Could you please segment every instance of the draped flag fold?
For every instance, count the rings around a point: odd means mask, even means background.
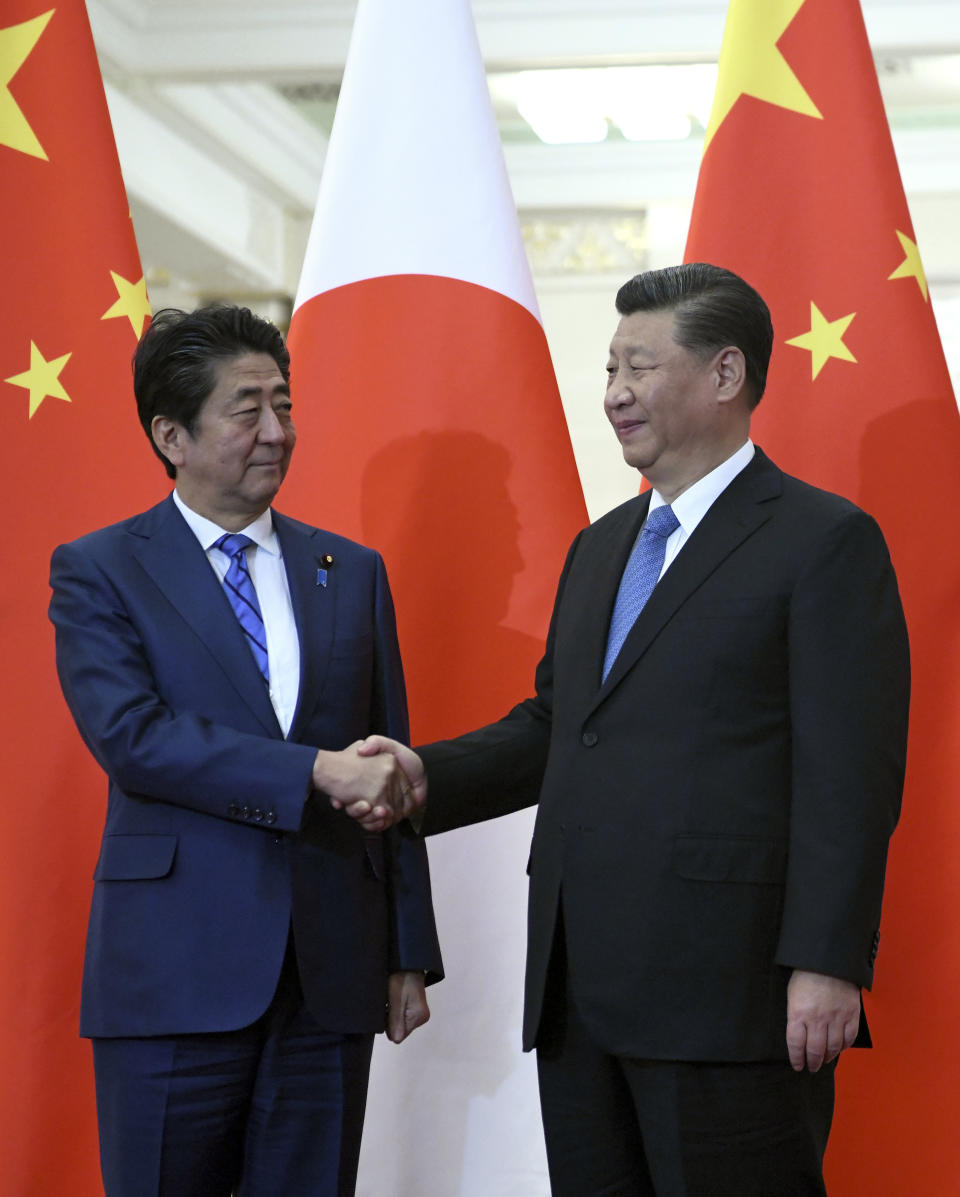
[[[530,692],[565,551],[587,514],[506,174],[469,0],[360,0],[290,334],[293,396],[301,449],[285,485],[284,502],[305,517],[369,543],[383,553],[394,590],[415,742],[458,733],[497,717]],[[377,1148],[365,1154],[360,1192],[459,1192],[463,1161],[479,1143],[470,1172],[477,1191],[504,1191],[502,1177],[530,1152],[544,1172],[534,1076],[518,1057],[529,818],[526,813],[430,843],[439,921],[449,979],[431,993],[434,1021],[395,1054],[383,1048],[375,1059],[366,1140]],[[517,1095],[478,1110],[478,1098],[497,1088]],[[407,1145],[430,1142],[430,1158]],[[394,1134],[379,1133],[385,1119]]]
[[[129,362],[149,308],[90,28],[82,0],[5,0],[0,21],[0,182],[4,279],[0,295],[0,412],[3,421],[2,472],[8,491],[3,548],[2,636],[7,677],[3,710],[4,796],[0,834],[6,847],[0,897],[0,958],[3,964],[0,1028],[4,1077],[0,1105],[4,1144],[0,1159],[0,1190],[21,1197],[100,1194],[90,1048],[79,1040],[77,1025],[84,932],[106,793],[106,782],[81,742],[60,695],[54,667],[53,632],[46,618],[49,556],[56,544],[145,507],[166,489],[136,419]]]
[[[960,895],[956,865],[960,826],[953,799],[960,760],[960,562],[948,524],[960,507],[960,421],[938,335],[925,274],[903,191],[858,0],[731,0],[721,55],[719,79],[695,200],[685,259],[709,261],[734,270],[756,287],[770,304],[776,337],[767,393],[755,416],[754,437],[785,470],[853,499],[877,518],[890,544],[909,624],[913,677],[909,760],[902,821],[891,845],[876,991],[865,999],[876,1051],[846,1053],[840,1064],[838,1115],[826,1161],[831,1194],[946,1194],[956,1158],[949,1121],[959,1061],[953,1006],[960,979],[960,944],[954,930]]]

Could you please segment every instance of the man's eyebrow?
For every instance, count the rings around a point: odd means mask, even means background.
[[[230,401],[241,401],[247,398],[256,397],[262,394],[266,388],[259,385],[247,385],[238,387],[230,396]],[[288,383],[280,383],[270,389],[270,393],[274,395],[283,395],[289,397],[290,393],[290,388]]]

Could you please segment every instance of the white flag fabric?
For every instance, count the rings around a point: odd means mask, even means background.
[[[517,301],[539,318],[469,4],[459,0],[360,0],[295,309],[315,294],[364,279],[387,275],[426,274],[459,279],[487,287]]]

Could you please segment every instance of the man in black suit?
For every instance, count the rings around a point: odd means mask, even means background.
[[[683,1197],[778,1197],[823,1193],[822,1160],[832,1115],[834,1061],[844,1048],[867,1040],[859,991],[872,982],[888,841],[899,813],[905,758],[909,671],[906,631],[893,569],[878,525],[850,502],[785,475],[749,440],[750,414],[763,394],[774,332],[765,302],[743,279],[710,265],[690,264],[635,276],[617,295],[620,324],[611,344],[605,407],[626,458],[653,486],[580,533],[568,552],[534,695],[488,728],[420,749],[430,788],[422,831],[433,834],[540,802],[531,855],[524,1047],[536,1047],[551,1181],[555,1194]],[[374,737],[363,751],[391,748],[412,780],[420,778],[414,754]]]

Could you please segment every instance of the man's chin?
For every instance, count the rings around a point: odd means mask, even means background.
[[[644,451],[635,446],[625,445],[623,448],[623,459],[627,465],[643,473],[647,468],[655,466],[656,456],[648,451]]]
[[[265,477],[260,485],[246,487],[246,498],[251,506],[264,510],[271,505],[280,489],[282,477],[268,482]]]

